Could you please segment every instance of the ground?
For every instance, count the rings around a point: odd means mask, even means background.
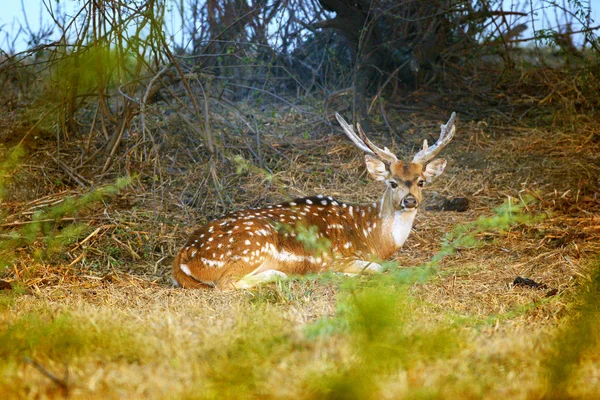
[[[560,124],[532,119],[514,123],[460,120],[455,141],[442,153],[449,161],[446,173],[423,193],[428,202],[419,213],[411,236],[383,275],[351,278],[334,275],[297,277],[247,290],[225,292],[175,289],[170,284],[170,261],[195,226],[230,210],[322,193],[350,202],[373,202],[383,191],[377,183],[368,181],[360,152],[334,128],[333,134],[304,133],[297,121],[307,117],[291,112],[262,121],[272,134],[263,136],[265,168],[234,156],[244,151],[244,140],[229,137],[228,154],[216,162],[231,166],[212,170],[210,163],[196,163],[175,156],[166,177],[150,192],[144,176],[133,176],[129,186],[86,206],[59,226],[81,221],[87,228],[53,254],[36,255],[35,249],[48,249],[42,239],[15,248],[16,257],[0,277],[13,288],[0,291],[0,390],[4,398],[320,398],[600,398],[600,360],[598,356],[598,253],[600,249],[600,202],[597,196],[600,171],[600,144],[596,118],[584,114]],[[35,210],[89,190],[59,182],[47,183],[63,172],[39,166],[39,146],[33,145],[9,187],[20,189],[7,195],[3,204],[3,237],[28,225]],[[406,158],[426,134],[433,136],[445,116],[414,118],[397,151]],[[440,211],[436,205],[456,197],[468,198],[470,208],[466,212]],[[541,286],[513,285],[516,277],[530,278]],[[392,138],[383,133],[372,138],[389,146]]]

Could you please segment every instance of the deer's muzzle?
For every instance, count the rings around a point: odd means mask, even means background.
[[[401,204],[405,209],[413,209],[417,207],[419,205],[417,200],[413,195],[409,194],[402,199]]]

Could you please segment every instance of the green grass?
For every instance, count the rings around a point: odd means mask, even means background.
[[[105,361],[123,360],[130,362],[140,362],[150,353],[146,353],[147,346],[142,346],[139,339],[143,338],[143,330],[125,325],[122,320],[116,324],[108,319],[93,320],[73,315],[68,312],[56,312],[43,309],[39,309],[22,315],[6,324],[0,331],[0,357],[5,360],[23,360],[27,358],[40,359],[50,359],[56,362],[68,363],[91,354],[102,357]]]
[[[310,386],[315,398],[345,398],[352,399],[379,398],[377,387],[379,381],[393,375],[396,371],[405,369],[417,364],[447,358],[460,346],[460,332],[454,327],[445,323],[423,321],[418,317],[420,306],[409,293],[406,287],[389,285],[388,280],[377,277],[358,285],[350,283],[350,288],[341,296],[336,317],[326,320],[317,321],[314,326],[306,327],[310,337],[340,334],[341,331],[352,348],[352,361],[344,364],[339,368],[333,368],[321,377],[310,378]]]
[[[589,279],[572,302],[568,311],[569,316],[559,327],[551,339],[551,347],[542,361],[544,368],[542,374],[548,388],[548,398],[559,399],[569,397],[574,381],[585,387],[586,379],[581,382],[581,377],[577,376],[582,362],[591,355],[599,354],[600,336],[600,257],[591,262]]]
[[[571,301],[573,314],[559,326],[537,325],[530,327],[521,321],[546,308],[554,307],[551,302],[539,303],[538,308],[522,309],[482,323],[478,316],[467,313],[462,321],[453,310],[445,310],[422,300],[411,285],[394,283],[394,277],[376,276],[364,278],[306,279],[277,282],[252,292],[212,293],[155,288],[97,287],[92,293],[64,290],[63,294],[3,294],[0,316],[0,390],[12,399],[41,394],[42,398],[58,396],[57,385],[30,364],[32,359],[62,380],[66,368],[69,393],[76,398],[120,397],[137,393],[150,398],[216,399],[221,398],[377,399],[390,395],[394,398],[538,398],[549,393],[563,393],[575,397],[600,393],[600,387],[578,384],[594,375],[597,350],[597,286],[585,285]]]

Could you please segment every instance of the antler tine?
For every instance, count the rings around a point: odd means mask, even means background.
[[[352,126],[347,123],[339,113],[335,113],[336,118],[342,127],[347,136],[353,141],[355,145],[365,152],[377,156],[382,160],[390,163],[398,160],[397,157],[386,148],[383,150],[374,145],[367,137],[358,124],[358,130],[362,138],[357,135]]]
[[[352,126],[347,123],[340,114],[336,112],[335,114],[336,118],[346,134],[353,142],[354,144],[362,150],[367,153],[374,154],[372,150],[366,146],[362,139],[356,134]]]
[[[454,111],[446,124],[440,124],[441,131],[440,136],[436,143],[430,147],[428,145],[426,140],[424,140],[423,146],[422,150],[417,153],[413,158],[413,162],[423,164],[434,158],[453,138],[456,130],[455,121],[456,117],[456,113]]]
[[[357,128],[365,144],[383,161],[390,163],[390,164],[398,160],[395,154],[394,154],[386,147],[382,149],[374,145],[368,138],[362,129],[359,123],[357,123]]]

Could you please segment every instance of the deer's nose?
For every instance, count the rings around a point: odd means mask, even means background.
[[[406,209],[412,209],[417,207],[418,206],[418,202],[416,198],[415,197],[411,195],[406,195],[408,196],[404,197],[401,203],[402,206]]]

